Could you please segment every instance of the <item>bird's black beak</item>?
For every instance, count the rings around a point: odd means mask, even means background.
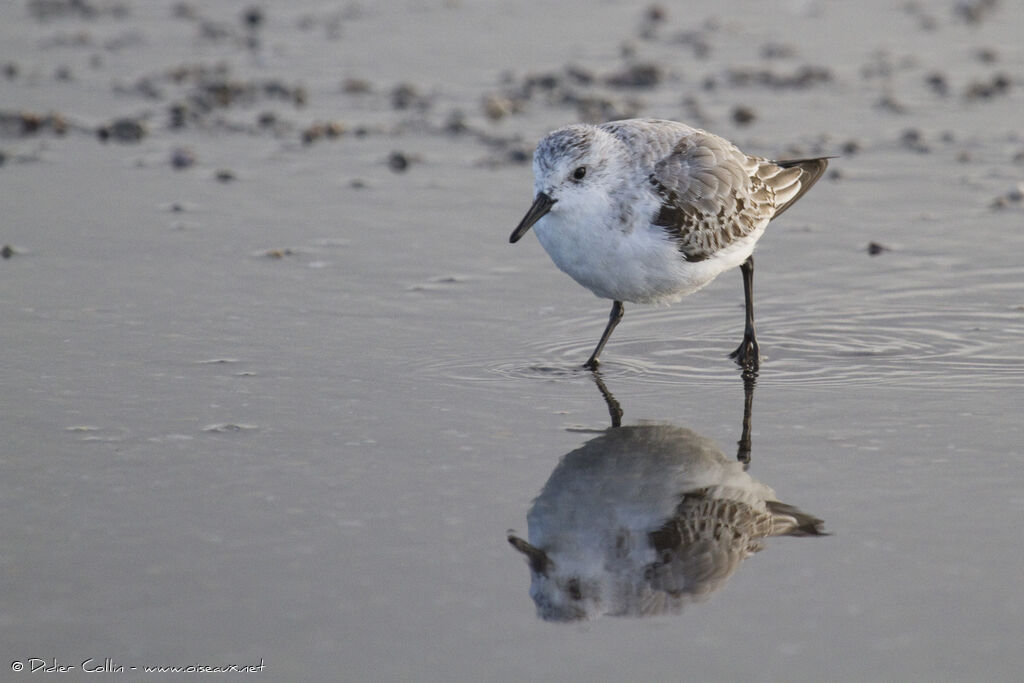
[[[531,570],[540,575],[546,575],[548,570],[552,564],[546,553],[542,550],[532,545],[526,541],[512,534],[508,534],[508,541],[514,548],[526,556],[529,562]]]
[[[539,220],[550,211],[552,207],[557,201],[546,194],[542,192],[537,194],[535,200],[530,208],[519,224],[512,233],[510,237],[510,242],[515,243]]]

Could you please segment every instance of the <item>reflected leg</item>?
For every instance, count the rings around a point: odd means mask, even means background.
[[[756,379],[756,374],[752,373],[744,372],[742,376],[744,385],[744,409],[741,438],[738,442],[737,456],[737,460],[745,465],[749,465],[751,458],[752,447],[751,438],[751,424],[753,396]]]
[[[599,373],[595,371],[592,375],[607,405],[612,427],[617,428],[621,426],[621,422],[624,412],[618,402],[604,383]]]

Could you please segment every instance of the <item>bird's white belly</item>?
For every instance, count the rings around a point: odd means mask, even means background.
[[[740,264],[749,257],[764,229],[764,224],[749,235],[702,261],[687,261],[676,245],[660,227],[647,225],[626,232],[617,226],[597,229],[578,222],[562,220],[558,216],[547,215],[534,228],[540,242],[556,265],[576,281],[599,297],[633,303],[672,303],[710,283],[717,275]]]

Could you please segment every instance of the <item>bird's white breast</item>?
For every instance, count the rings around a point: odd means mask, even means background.
[[[606,207],[595,206],[593,211],[551,212],[539,221],[534,228],[539,241],[557,266],[580,284],[602,298],[638,303],[672,303],[710,283],[718,274],[741,264],[751,253],[767,222],[746,237],[702,261],[687,262],[676,244],[662,228],[650,224],[649,217],[655,213],[654,199],[640,201],[634,208],[636,218],[630,223],[624,223]]]

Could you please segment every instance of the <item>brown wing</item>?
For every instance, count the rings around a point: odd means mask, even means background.
[[[821,175],[827,164],[827,159],[796,160],[791,162],[774,162],[746,155],[726,140],[702,131],[681,138],[670,154],[656,164],[649,179],[662,204],[652,223],[664,228],[677,242],[686,260],[699,261],[754,231],[758,226],[782,212],[800,197]]]

